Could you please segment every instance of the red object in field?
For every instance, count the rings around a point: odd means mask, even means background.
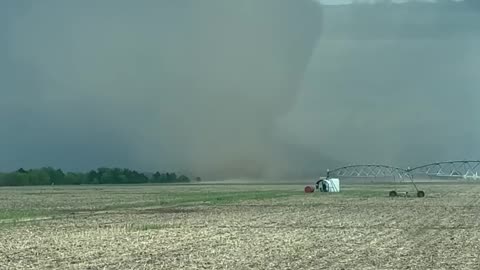
[[[314,192],[314,188],[311,186],[306,186],[304,190],[306,194],[307,193],[313,193]]]

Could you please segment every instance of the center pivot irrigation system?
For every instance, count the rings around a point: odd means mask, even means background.
[[[403,181],[405,180],[411,183],[415,190],[417,197],[424,197],[426,192],[419,190],[414,181],[414,177],[423,178],[439,178],[450,179],[454,178],[480,180],[478,172],[480,169],[480,160],[462,160],[460,161],[449,161],[433,163],[406,169],[385,165],[370,164],[364,165],[351,165],[337,168],[333,170],[328,170],[326,178],[320,178],[316,183],[315,188],[309,185],[305,189],[305,193],[311,193],[315,191],[326,192],[340,192],[339,178],[392,178],[395,180]],[[395,197],[401,195],[408,196],[408,192],[397,193],[395,189],[389,192],[389,197]]]

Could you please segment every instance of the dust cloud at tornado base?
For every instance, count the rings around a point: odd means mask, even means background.
[[[0,144],[10,154],[1,156],[7,167],[52,165],[72,169],[88,169],[100,166],[125,166],[148,170],[178,170],[211,177],[299,177],[317,175],[334,166],[350,163],[388,163],[401,166],[444,159],[473,158],[478,150],[478,81],[474,71],[479,65],[478,8],[464,4],[429,4],[321,6],[311,1],[219,1],[93,1],[71,2],[51,0],[40,3],[25,0],[21,7],[11,1],[7,27],[1,28],[8,41],[7,48],[1,47],[12,68],[5,84],[0,118],[7,124],[0,128],[5,137]]]

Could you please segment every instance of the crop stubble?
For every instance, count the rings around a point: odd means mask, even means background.
[[[479,269],[480,265],[478,252],[480,236],[480,185],[430,185],[423,188],[429,192],[425,198],[390,198],[366,192],[364,197],[359,190],[376,188],[372,186],[353,187],[338,195],[302,194],[300,186],[286,186],[188,187],[126,187],[122,188],[106,187],[101,190],[63,188],[57,188],[51,193],[31,192],[25,188],[1,190],[0,195],[11,200],[0,201],[4,209],[40,208],[38,213],[49,213],[51,220],[5,223],[0,228],[0,269],[253,269]],[[174,200],[179,197],[196,195],[210,193],[208,197],[197,197],[198,201]],[[260,191],[268,193],[261,199],[263,192],[253,199],[250,193]],[[237,200],[230,199],[236,194],[244,194]],[[229,198],[218,202],[216,198]],[[286,196],[273,196],[278,193]]]

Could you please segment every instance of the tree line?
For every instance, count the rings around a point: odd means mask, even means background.
[[[101,168],[84,173],[64,172],[60,169],[56,169],[51,167],[45,167],[43,168],[26,170],[22,168],[16,171],[8,173],[0,173],[0,186],[16,186],[39,185],[77,185],[112,184],[131,184],[154,183],[187,183],[191,181],[187,176],[174,173],[163,173],[157,172],[153,174],[149,175],[128,169],[114,168]],[[197,176],[196,181],[201,180]]]

